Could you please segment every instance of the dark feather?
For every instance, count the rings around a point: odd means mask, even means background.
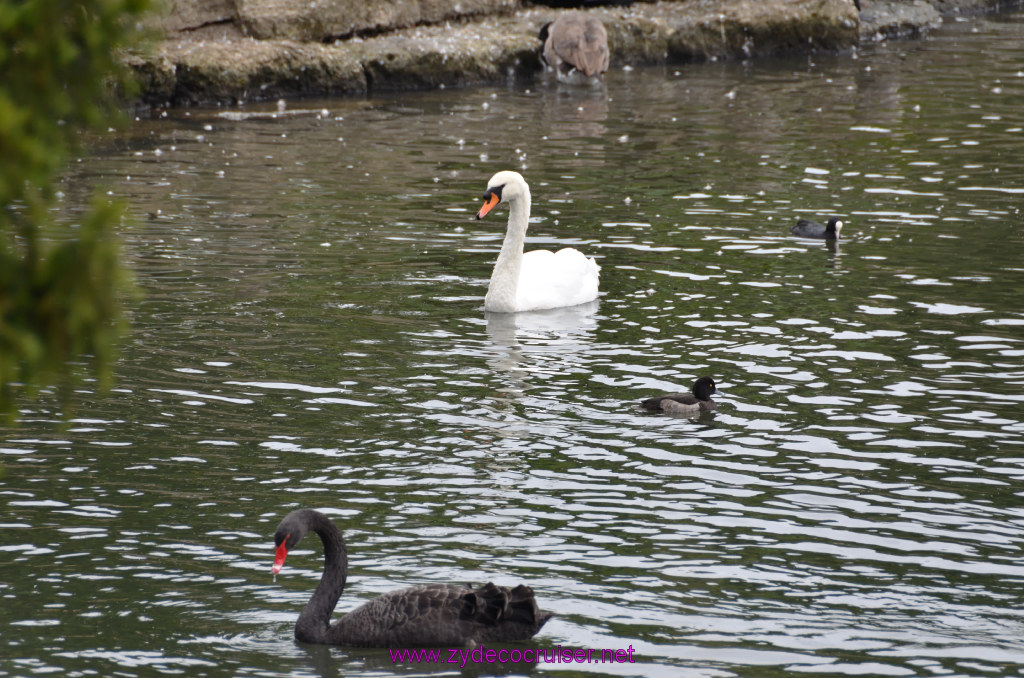
[[[662,411],[680,414],[694,414],[705,411],[710,411],[716,409],[715,403],[711,400],[710,396],[717,392],[714,381],[708,376],[697,378],[690,392],[686,393],[678,393],[664,394],[641,401],[641,406],[650,411]]]

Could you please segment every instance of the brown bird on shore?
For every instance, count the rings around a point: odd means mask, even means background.
[[[543,26],[539,36],[543,43],[542,60],[554,70],[559,81],[574,84],[585,84],[600,81],[609,64],[609,55],[606,29],[600,20],[586,13],[578,11],[570,11],[562,14],[554,21]]]

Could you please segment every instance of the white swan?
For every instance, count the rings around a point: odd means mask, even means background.
[[[510,209],[506,236],[494,267],[485,299],[485,310],[495,312],[520,312],[572,306],[592,301],[597,298],[600,268],[595,261],[573,248],[565,248],[553,253],[547,250],[536,250],[524,254],[523,249],[530,214],[531,198],[528,184],[518,172],[501,170],[490,179],[484,197],[485,203],[478,212],[477,219],[481,219],[500,203],[508,203]]]

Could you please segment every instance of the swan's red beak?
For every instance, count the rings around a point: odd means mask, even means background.
[[[486,201],[479,211],[476,216],[477,220],[481,219],[489,213],[500,202],[500,198],[497,194],[492,192],[486,197]]]
[[[285,540],[276,548],[275,560],[272,569],[272,574],[277,575],[283,567],[288,552],[287,549],[287,540]]]

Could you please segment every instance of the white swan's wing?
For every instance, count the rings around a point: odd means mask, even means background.
[[[572,248],[566,248],[554,253],[547,250],[532,251],[523,255],[516,295],[518,311],[538,310],[576,305],[592,301],[598,297],[599,275],[600,267],[593,259]]]

